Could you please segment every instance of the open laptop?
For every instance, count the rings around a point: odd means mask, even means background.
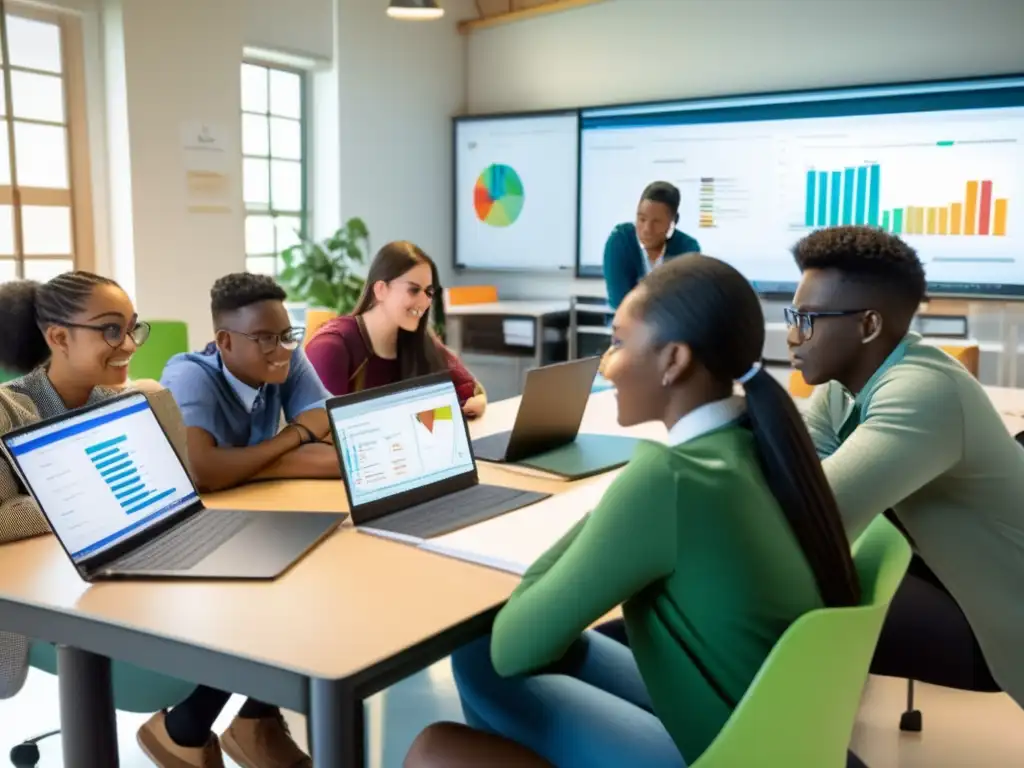
[[[516,462],[572,443],[576,438],[600,363],[600,357],[590,357],[532,369],[528,371],[519,409],[512,430],[490,435],[473,441],[473,452],[477,459],[492,462]]]
[[[346,514],[211,510],[205,508],[186,470],[143,394],[130,393],[10,432],[0,439],[4,452],[83,579],[90,581],[116,578],[273,579],[290,567],[345,519]]]
[[[330,399],[327,406],[353,522],[360,529],[390,537],[420,540],[438,536],[537,502],[551,495],[480,484],[467,429],[450,373],[444,372]]]

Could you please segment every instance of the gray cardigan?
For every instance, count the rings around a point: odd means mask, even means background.
[[[38,369],[28,375],[0,386],[0,434],[66,412],[66,407],[52,386],[44,369]],[[0,545],[48,533],[49,527],[33,499],[28,496],[8,463],[0,456]],[[186,429],[171,394],[150,380],[132,383],[132,389],[145,393],[158,419],[168,435],[178,455],[188,468]],[[24,684],[28,669],[29,639],[9,632],[0,631],[0,700],[16,694]],[[120,394],[117,390],[96,387],[90,396],[89,405]]]

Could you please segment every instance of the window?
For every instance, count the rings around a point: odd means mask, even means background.
[[[81,72],[69,73],[68,63],[80,55],[80,39],[74,36],[73,22],[56,15],[20,9],[5,16],[6,35],[0,37],[0,206],[0,282],[22,277],[43,281],[76,267],[91,268],[91,232],[90,211],[75,192],[74,179],[88,173],[84,157],[75,151],[84,143],[84,124],[71,118],[85,114],[81,94]],[[88,184],[80,185],[86,194]]]
[[[242,64],[242,117],[243,195],[246,208],[245,233],[247,271],[277,276],[282,267],[280,254],[289,247],[298,243],[307,226],[305,120],[305,82],[301,72],[248,62]]]

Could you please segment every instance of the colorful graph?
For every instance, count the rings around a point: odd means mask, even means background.
[[[879,222],[881,175],[881,167],[877,164],[866,164],[839,170],[808,169],[806,179],[805,226],[818,227],[856,224],[877,226]]]
[[[895,234],[949,236],[1007,236],[1008,198],[993,198],[993,182],[989,180],[971,180],[966,183],[963,201],[953,202],[947,206],[908,206],[883,211],[881,227]]]
[[[451,406],[441,406],[436,408],[416,413],[415,419],[422,424],[430,433],[434,433],[434,426],[436,421],[452,421],[452,410]]]
[[[476,182],[474,189],[474,207],[479,220],[493,227],[508,227],[517,220],[524,206],[525,198],[523,185],[519,176],[512,167],[502,164],[491,164],[481,173]]]
[[[147,488],[144,480],[140,477],[138,469],[128,452],[124,451],[124,444],[128,438],[125,434],[88,447],[85,452],[127,515],[135,514],[172,495],[175,489],[171,489],[160,491]]]

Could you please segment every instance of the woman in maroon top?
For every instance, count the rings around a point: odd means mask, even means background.
[[[455,355],[442,344],[429,328],[431,306],[437,319],[443,317],[443,303],[436,264],[417,246],[405,241],[388,243],[376,255],[370,267],[363,293],[352,314],[332,319],[322,326],[306,344],[306,355],[328,390],[335,395],[358,391],[448,369],[452,375],[463,412],[470,418],[482,415],[487,403],[484,390]]]

